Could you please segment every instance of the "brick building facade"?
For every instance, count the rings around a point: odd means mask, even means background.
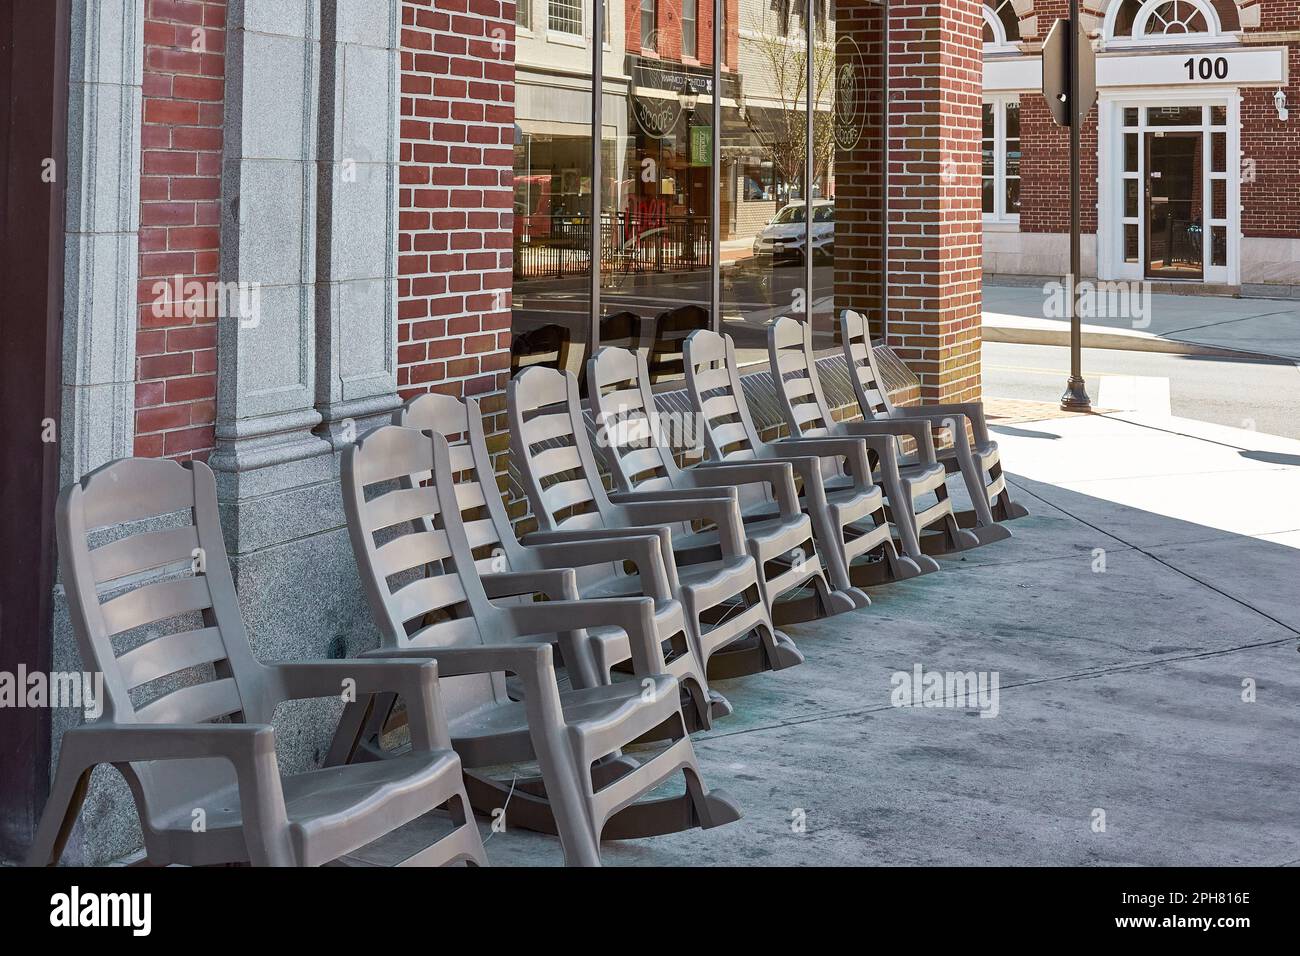
[[[592,75],[577,51],[590,51],[591,2],[480,0],[79,0],[68,5],[67,173],[59,183],[62,340],[48,358],[61,372],[50,417],[59,423],[52,487],[72,483],[107,461],[130,455],[208,460],[216,473],[227,544],[253,647],[264,658],[334,657],[361,652],[373,639],[341,511],[339,451],[418,391],[482,396],[486,412],[500,414],[514,345],[527,321],[569,308],[595,329],[630,302],[655,312],[709,303],[750,350],[760,352],[765,318],[804,308],[825,335],[838,308],[862,308],[918,374],[929,400],[979,396],[980,2],[973,0],[770,5],[766,0],[723,0],[715,75],[713,4],[610,2],[603,88],[605,126],[591,144]],[[540,221],[536,194],[520,205],[520,179],[532,180],[545,201],[553,230],[596,218],[622,238],[651,199],[664,210],[653,231],[675,232],[676,274],[609,283],[602,308],[590,314],[591,274],[565,275],[568,248],[549,233],[545,251],[559,250],[557,277],[520,280],[521,220]],[[811,106],[815,128],[835,133],[831,146],[814,136],[811,178],[779,165],[801,143],[780,112],[787,93],[755,67],[802,30],[809,50],[834,51]],[[748,201],[773,212],[840,203],[832,256],[786,271],[748,251],[763,227],[732,208]],[[100,770],[76,852],[88,862],[122,855],[137,841],[122,779]],[[51,597],[53,626],[34,654],[48,671],[80,669],[66,606],[54,582],[37,575],[30,583]],[[303,708],[282,717],[288,759],[307,765],[326,747],[317,715]],[[56,712],[42,732],[53,745],[77,715]],[[652,9],[653,49],[639,38]],[[668,116],[663,129],[647,129],[646,115]],[[644,231],[621,248],[645,252]],[[585,167],[600,152],[601,175]],[[819,22],[799,26],[810,6]]]
[[[1108,279],[1170,281],[1269,294],[1290,294],[1300,287],[1300,118],[1300,4],[1293,0],[1185,0],[1179,5],[1139,0],[1084,0],[1085,21],[1099,56],[1099,104],[1084,127],[1082,172],[1086,273]],[[1068,132],[1053,125],[1037,91],[1041,76],[1040,48],[1053,21],[1068,12],[1066,0],[1003,0],[985,3],[986,183],[991,182],[994,201],[985,200],[984,272],[999,275],[1048,276],[1061,274],[1068,259]],[[1019,191],[1012,208],[998,200],[1018,177]]]

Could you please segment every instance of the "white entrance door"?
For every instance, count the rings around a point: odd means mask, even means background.
[[[1235,90],[1145,91],[1103,93],[1100,108],[1099,151],[1099,271],[1101,279],[1179,281],[1234,285],[1240,283],[1240,184],[1243,166],[1239,144],[1239,97]]]

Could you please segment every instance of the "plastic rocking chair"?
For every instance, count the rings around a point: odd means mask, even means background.
[[[873,484],[865,439],[799,438],[764,443],[757,432],[743,391],[732,339],[709,330],[696,330],[685,342],[687,388],[694,409],[701,418],[707,455],[712,462],[789,461],[801,481],[801,505],[813,523],[815,538],[834,587],[842,591],[855,587],[855,580],[867,585],[883,578],[877,569],[882,567],[890,580],[903,580],[921,574],[921,562],[935,563],[924,555],[899,555],[886,514],[883,491]],[[852,477],[852,485],[828,487],[828,482],[847,474]]]
[[[929,422],[920,420],[837,422],[820,383],[809,325],[784,316],[768,326],[768,346],[770,366],[785,420],[793,437],[839,437],[871,439],[886,446],[893,444],[893,454],[878,455],[879,479],[885,490],[888,503],[909,555],[916,546],[928,554],[952,553],[1010,536],[1010,532],[994,523],[990,515],[985,539],[960,527],[947,492],[945,469],[937,459]],[[903,437],[913,438],[919,450],[907,460],[898,446]],[[922,503],[927,496],[933,496],[933,504]],[[847,483],[846,477],[830,483]]]
[[[62,492],[57,511],[59,560],[83,663],[104,674],[103,717],[64,733],[54,785],[27,862],[34,865],[57,864],[87,791],[95,765],[111,762],[125,778],[135,799],[149,864],[321,865],[356,851],[441,806],[450,812],[451,832],[403,861],[402,865],[487,864],[439,700],[436,665],[431,661],[338,660],[264,665],[252,657],[221,534],[213,474],[202,462],[126,459],[102,467]],[[409,713],[410,752],[379,763],[282,774],[277,766],[275,733],[270,723],[277,702],[294,699],[343,696],[351,686],[361,693],[400,693]],[[104,538],[103,528],[120,536],[91,550],[87,537]]]
[[[681,711],[676,678],[667,673],[655,627],[652,598],[597,601],[558,600],[502,606],[491,601],[478,573],[458,505],[449,446],[442,435],[391,425],[376,429],[344,452],[343,485],[349,532],[373,615],[380,626],[383,646],[372,654],[387,657],[431,657],[438,662],[448,703],[451,740],[465,767],[471,801],[488,812],[505,809],[511,822],[529,829],[558,833],[568,865],[598,865],[600,838],[629,838],[723,824],[740,816],[727,796],[705,789]],[[561,690],[551,650],[558,632],[590,626],[614,626],[628,634],[635,679],[586,689]],[[475,772],[479,769],[536,760],[541,774],[512,784]],[[365,732],[369,703],[358,700],[339,730],[345,745]],[[637,760],[621,754],[625,746],[648,735],[670,741],[665,749]],[[641,801],[641,797],[681,772],[687,787],[684,795]],[[506,691],[505,674],[513,673],[523,685],[523,701],[512,700]],[[402,477],[431,471],[434,484],[401,488]],[[520,579],[515,590],[531,590],[532,583]]]
[[[894,406],[881,383],[865,317],[846,309],[841,318],[842,345],[860,407],[867,421],[929,421],[939,447],[936,454],[949,474],[960,472],[973,505],[972,512],[958,512],[957,519],[963,527],[972,528],[982,541],[995,533],[988,530],[992,521],[1007,521],[1026,516],[1029,512],[1021,505],[1012,501],[1002,469],[999,446],[989,435],[983,404],[979,402],[916,406]]]
[[[619,492],[651,491],[669,493],[675,490],[735,486],[739,496],[747,548],[760,572],[758,586],[776,623],[790,623],[812,617],[806,602],[782,601],[783,596],[802,593],[811,585],[822,615],[834,614],[870,603],[860,591],[831,591],[814,542],[811,521],[801,510],[792,467],[786,462],[760,462],[680,468],[674,451],[679,447],[695,448],[699,438],[688,424],[676,430],[661,414],[655,401],[646,358],[626,349],[602,348],[588,364],[589,403],[607,466]],[[686,527],[673,537],[677,552],[716,555],[717,532],[696,532]],[[774,502],[779,513],[769,515]]]

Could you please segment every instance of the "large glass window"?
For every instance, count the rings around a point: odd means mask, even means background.
[[[739,0],[661,0],[628,0],[623,6],[548,0],[548,35],[520,39],[516,66],[514,331],[516,368],[543,362],[581,375],[593,348],[612,345],[644,350],[657,383],[682,378],[682,340],[697,328],[716,328],[734,336],[743,361],[766,362],[766,324],[781,315],[814,321],[820,347],[833,347],[836,309],[866,311],[878,329],[885,306],[887,87],[885,5],[877,0],[825,0],[813,4]],[[571,38],[584,37],[585,59],[580,59]],[[680,34],[658,32],[663,24],[680,24]],[[598,62],[601,81],[595,94],[590,83]],[[598,30],[607,42],[593,46],[589,38]]]
[[[687,52],[658,44],[658,55],[630,50],[620,64],[606,64],[603,109],[605,114],[602,269],[598,336],[601,343],[646,349],[652,378],[659,381],[682,377],[682,341],[693,330],[711,325],[713,249],[713,133],[714,81],[712,65],[687,64]],[[653,3],[642,3],[642,46],[649,50],[644,27],[652,21]],[[669,8],[664,12],[684,21],[681,11]]]

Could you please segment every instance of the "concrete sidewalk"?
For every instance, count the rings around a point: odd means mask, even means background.
[[[1226,354],[1241,353],[1300,361],[1300,301],[1164,294],[1150,296],[1150,315],[1137,322],[1127,317],[1085,319],[1083,347],[1166,352],[1181,354]],[[1045,317],[1048,296],[1041,287],[1009,286],[986,283],[983,288],[983,325],[985,341],[1043,345],[1069,345],[1069,323],[1062,319]]]
[[[871,609],[788,629],[808,658],[800,668],[718,684],[737,712],[695,741],[709,784],[733,794],[746,816],[730,826],[604,846],[609,865],[1116,864],[1163,865],[1283,864],[1300,862],[1300,707],[1300,442],[1179,420],[1047,414],[1035,421],[1031,413],[996,428],[1018,497],[1033,514],[1013,524],[1014,538],[943,562],[943,572],[874,591]],[[969,708],[893,707],[891,677],[923,670],[998,674],[998,716],[985,719]],[[494,865],[561,863],[555,839],[510,829],[490,837],[486,847]],[[1243,701],[1243,681],[1253,682],[1254,702]]]

